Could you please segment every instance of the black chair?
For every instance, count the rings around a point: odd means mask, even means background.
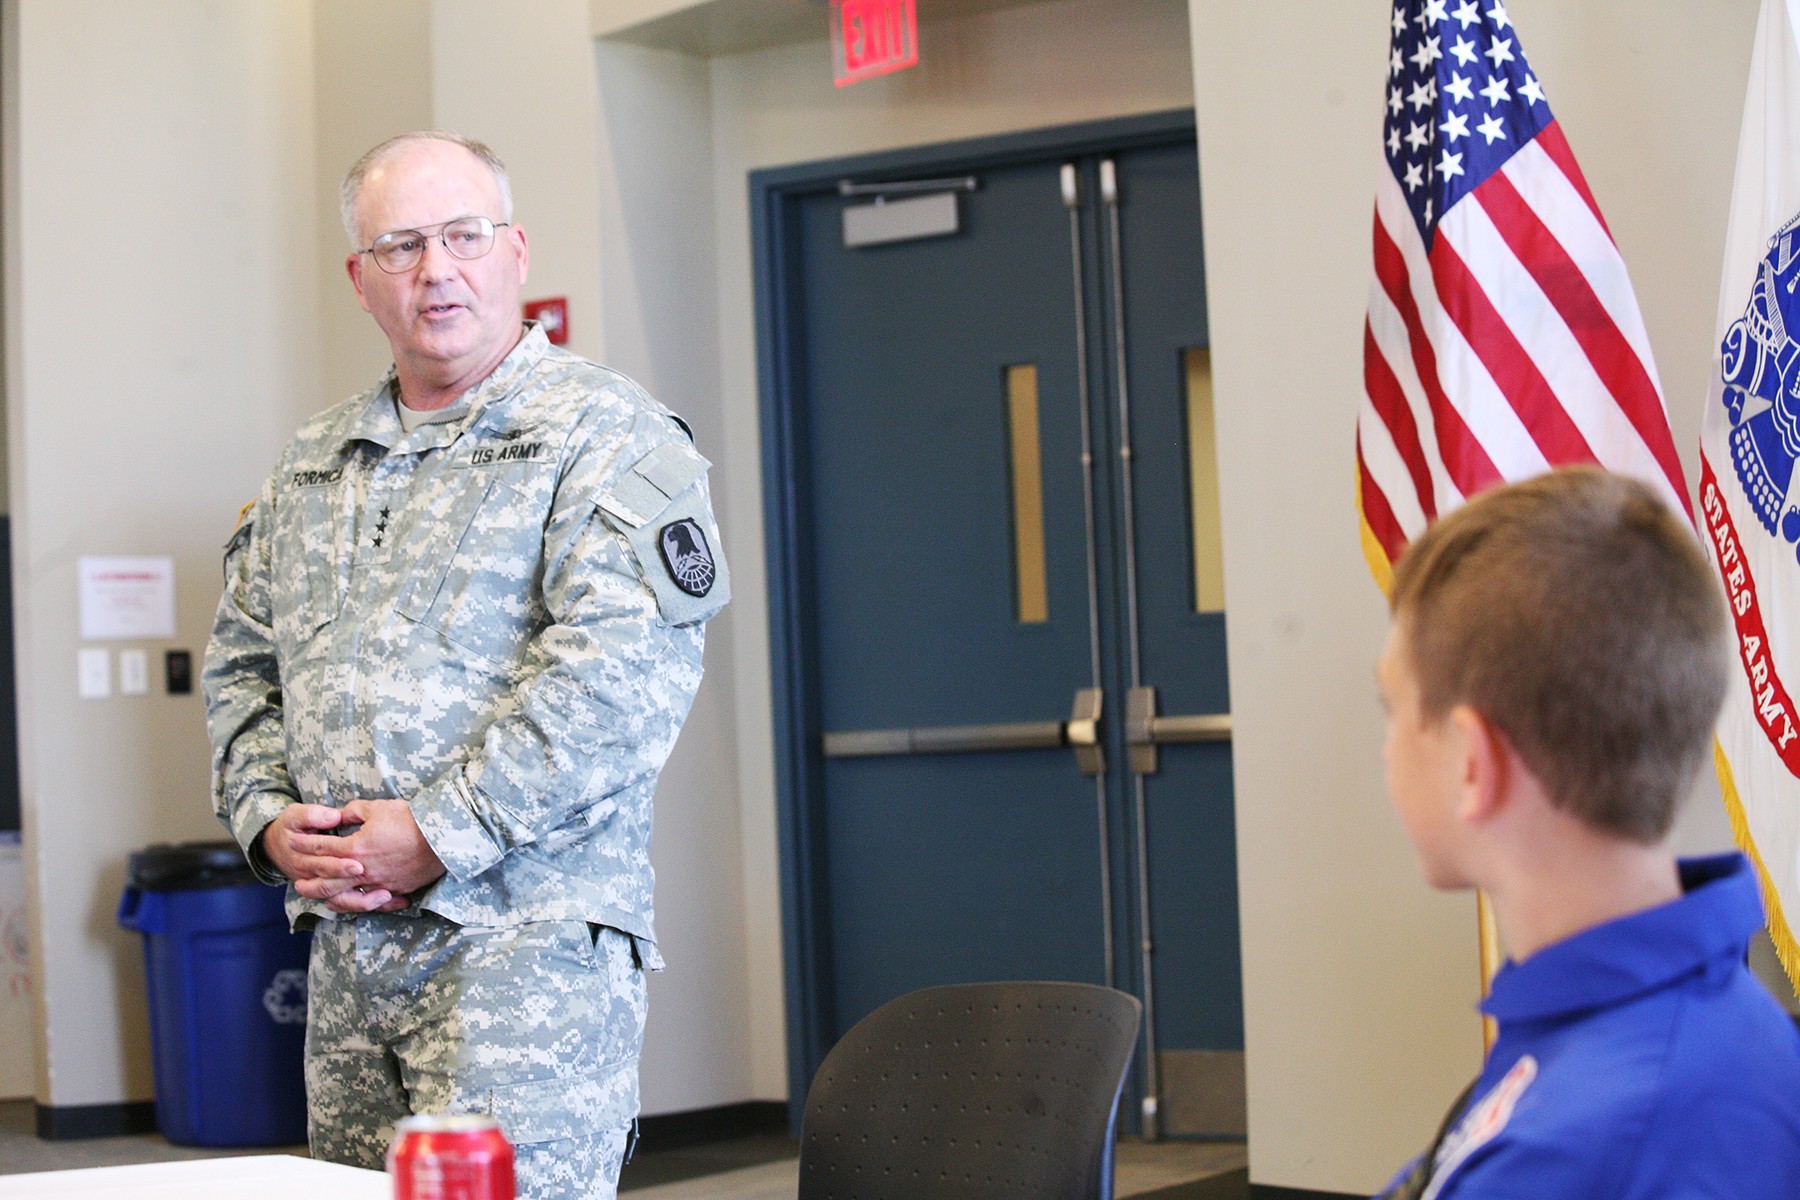
[[[1075,983],[1015,982],[930,987],[890,1001],[858,1023],[831,1049],[814,1080],[803,1115],[799,1169],[799,1200],[1110,1200],[1113,1188],[1113,1134],[1118,1100],[1138,1036],[1142,1007],[1134,997],[1108,988]]]

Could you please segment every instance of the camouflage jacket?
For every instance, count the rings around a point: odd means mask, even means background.
[[[449,873],[413,898],[416,905],[468,926],[570,918],[613,926],[652,946],[651,793],[701,681],[703,623],[729,599],[729,582],[710,506],[706,467],[680,422],[627,378],[551,346],[535,325],[490,377],[470,393],[464,417],[403,432],[392,399],[393,373],[372,389],[310,420],[295,437],[226,548],[225,584],[203,670],[217,815],[246,850],[287,803],[342,805],[358,797],[404,798]],[[289,917],[335,914],[289,889]],[[264,859],[258,867],[272,883],[283,880]]]

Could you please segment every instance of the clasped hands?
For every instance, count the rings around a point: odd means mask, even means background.
[[[445,874],[445,866],[423,836],[406,801],[392,799],[356,799],[341,808],[296,802],[287,806],[262,834],[263,851],[275,866],[292,880],[301,896],[322,901],[338,912],[396,911],[408,906],[412,895]],[[336,831],[341,828],[353,830],[340,836]]]

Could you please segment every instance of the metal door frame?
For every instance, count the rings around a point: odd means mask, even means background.
[[[1182,109],[758,170],[749,175],[765,535],[767,557],[772,711],[782,918],[790,1125],[797,1131],[810,1083],[832,1042],[825,1023],[831,966],[826,948],[824,857],[819,818],[823,797],[821,735],[809,573],[813,560],[802,517],[808,510],[810,483],[803,464],[804,356],[797,290],[798,263],[797,206],[801,196],[835,188],[839,179],[975,173],[1016,162],[1134,148],[1196,134],[1193,109]]]

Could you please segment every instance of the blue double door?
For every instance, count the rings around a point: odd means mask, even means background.
[[[797,760],[785,776],[796,943],[800,1057],[814,1059],[858,1019],[886,1000],[925,985],[989,979],[1060,979],[1112,984],[1143,998],[1150,1021],[1126,1120],[1153,1134],[1242,1132],[1242,1025],[1229,715],[1197,165],[1191,130],[1167,122],[1106,144],[1094,141],[923,155],[788,189],[776,210],[788,269],[771,293],[793,366],[783,398],[790,519],[785,530],[795,694],[785,720]]]

